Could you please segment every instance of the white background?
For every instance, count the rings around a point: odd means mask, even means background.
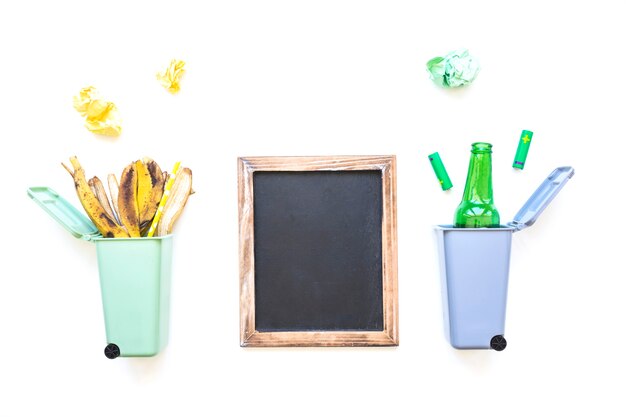
[[[3,2],[0,13],[0,108],[3,180],[1,215],[4,230],[0,287],[0,416],[63,415],[67,416],[264,415],[550,415],[624,415],[623,391],[626,299],[622,232],[624,176],[625,27],[616,2],[520,2],[518,6],[468,1],[425,2],[313,1],[144,2]],[[242,155],[342,155],[397,154],[400,317],[399,348],[253,349],[239,347],[238,244],[236,158]],[[170,345],[155,358],[104,358],[105,335],[94,245],[75,239],[25,196],[27,186],[48,185],[79,206],[70,177],[60,165],[77,154],[89,176],[120,172],[130,161],[150,155],[167,171],[179,159],[193,170],[195,192],[175,229]],[[576,174],[533,227],[513,236],[505,351],[455,351],[444,339],[434,223],[450,223],[464,185],[470,146],[473,141],[493,142],[494,199],[506,223],[555,166],[574,165]],[[124,131],[118,139],[99,138],[85,130],[71,97],[86,85],[94,85],[120,108]],[[460,91],[446,91],[433,85],[425,70],[426,60],[463,46],[480,59],[483,69],[473,85]],[[154,78],[175,57],[188,62],[180,93],[172,97]],[[535,131],[525,171],[510,167],[522,128]],[[440,189],[426,155],[438,150],[455,185],[448,193]]]

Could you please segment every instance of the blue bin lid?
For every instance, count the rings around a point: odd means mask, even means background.
[[[515,228],[515,231],[519,231],[534,224],[539,216],[574,174],[574,169],[569,166],[563,166],[555,169],[543,182],[531,196],[515,216],[513,221],[509,222],[508,225]]]
[[[52,217],[74,236],[88,241],[101,236],[94,223],[55,191],[48,187],[30,187],[27,191],[29,196]]]

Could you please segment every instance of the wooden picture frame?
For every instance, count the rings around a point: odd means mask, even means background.
[[[323,156],[320,157],[238,157],[239,245],[240,293],[240,346],[247,347],[288,346],[395,346],[399,345],[398,324],[397,247],[396,194],[396,156]],[[356,331],[352,330],[330,331],[258,331],[255,326],[255,275],[254,174],[258,172],[274,171],[279,172],[289,171],[300,172],[323,171],[359,171],[380,171],[382,188],[382,222],[381,226],[382,246],[382,305],[383,325],[381,331]]]

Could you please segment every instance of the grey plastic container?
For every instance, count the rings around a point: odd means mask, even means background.
[[[559,167],[553,171],[533,194],[509,224],[496,228],[454,228],[449,225],[440,225],[435,228],[437,234],[440,264],[445,329],[448,340],[452,346],[458,349],[489,349],[502,350],[507,346],[504,336],[509,269],[512,234],[532,225],[575,172],[572,167]]]

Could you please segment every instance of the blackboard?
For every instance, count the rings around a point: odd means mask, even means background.
[[[261,331],[292,331],[383,330],[382,296],[382,184],[380,171],[316,172],[266,172],[254,173],[255,303],[256,330]]]
[[[356,346],[397,345],[397,276],[395,214],[395,157],[260,157],[239,159],[240,267],[241,346]]]

